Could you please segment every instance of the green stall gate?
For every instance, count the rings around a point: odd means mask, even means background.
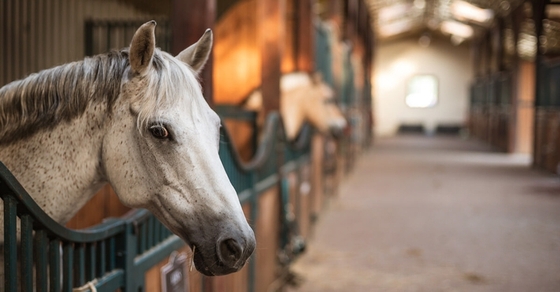
[[[76,287],[94,285],[97,291],[144,291],[144,275],[147,270],[168,257],[171,252],[184,246],[184,242],[165,227],[147,210],[137,209],[120,218],[109,218],[99,225],[81,230],[71,230],[52,220],[34,201],[5,166],[0,163],[0,194],[4,209],[4,264],[4,291],[71,291]],[[295,142],[286,141],[278,114],[273,112],[267,119],[264,135],[253,159],[246,163],[241,162],[226,130],[222,128],[219,153],[227,173],[239,196],[240,202],[251,204],[251,218],[256,218],[259,212],[257,201],[260,194],[274,186],[280,186],[282,215],[279,254],[289,261],[302,250],[303,246],[297,234],[297,229],[286,208],[289,203],[289,183],[285,175],[310,162],[310,144],[312,132],[307,125]],[[250,291],[255,291],[255,255],[249,262],[248,285]]]

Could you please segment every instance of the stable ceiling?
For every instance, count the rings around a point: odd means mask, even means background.
[[[374,29],[378,38],[382,41],[427,32],[447,35],[453,43],[458,44],[470,39],[490,27],[494,18],[504,16],[522,4],[523,0],[403,0],[368,0],[368,5],[374,16]]]
[[[429,45],[429,34],[441,34],[447,37],[453,43],[457,45],[474,38],[491,28],[495,18],[501,18],[507,16],[521,5],[527,18],[520,25],[520,31],[515,44],[511,19],[506,17],[504,33],[504,48],[506,53],[513,53],[516,46],[518,55],[525,59],[533,59],[536,52],[536,40],[534,24],[531,18],[532,8],[530,1],[518,0],[366,0],[373,15],[373,25],[377,39],[382,42],[409,36],[421,36],[418,42],[422,45],[422,34]],[[543,23],[543,34],[541,38],[541,48],[545,54],[556,55],[560,54],[560,0],[550,0],[546,8],[545,19]]]

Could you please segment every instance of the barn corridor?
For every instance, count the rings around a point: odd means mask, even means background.
[[[560,291],[560,179],[556,176],[529,168],[530,157],[497,153],[478,142],[452,137],[400,136],[375,140],[374,147],[361,156],[355,168],[342,183],[339,196],[333,200],[318,222],[307,252],[295,263],[294,270],[302,279],[300,288],[289,288],[292,291]]]

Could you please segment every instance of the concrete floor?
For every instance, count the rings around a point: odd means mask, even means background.
[[[344,180],[338,197],[332,201],[316,225],[307,253],[298,260],[293,269],[302,279],[302,285],[287,291],[518,291],[560,291],[560,177],[530,169],[529,157],[493,153],[481,143],[453,138],[437,138],[407,136],[376,140],[374,147],[360,157],[353,171]]]

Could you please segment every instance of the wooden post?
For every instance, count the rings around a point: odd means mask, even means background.
[[[549,0],[536,0],[532,1],[533,5],[533,20],[535,25],[536,43],[535,68],[535,96],[534,103],[533,146],[533,167],[539,167],[538,162],[540,160],[537,156],[538,142],[538,136],[537,138],[539,124],[538,123],[538,108],[541,102],[539,94],[540,63],[542,59],[542,52],[540,38],[543,28],[543,22],[545,15],[545,10],[547,3],[548,5]]]
[[[297,34],[296,51],[297,49],[297,63],[296,68],[300,71],[312,72],[314,69],[314,40],[313,17],[312,7],[315,0],[300,0],[296,2],[297,20],[297,26],[295,30]]]
[[[207,28],[213,28],[216,16],[216,0],[197,1],[183,0],[173,0],[173,7],[171,28],[172,30],[172,38],[171,53],[175,55],[197,41],[203,34]],[[202,82],[204,96],[209,104],[213,104],[212,92],[213,82],[212,76],[213,62],[213,54],[211,53],[209,59],[200,75]]]
[[[283,48],[283,43],[284,15],[284,0],[268,0],[266,1],[258,1],[258,5],[257,12],[259,16],[259,21],[260,29],[259,33],[260,37],[261,59],[261,86],[263,97],[263,105],[266,115],[271,111],[279,110],[280,89],[281,65],[281,60]]]

